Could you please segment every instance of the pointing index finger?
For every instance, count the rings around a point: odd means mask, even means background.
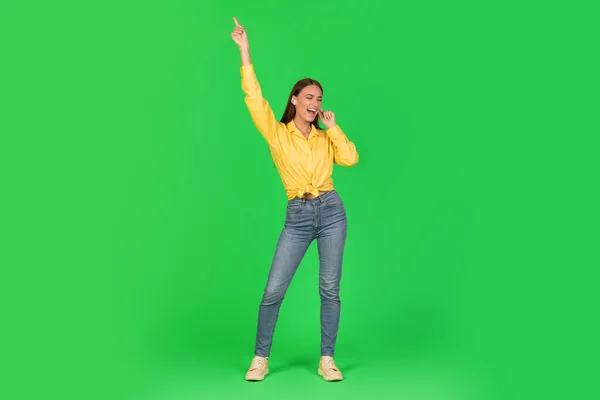
[[[233,19],[236,25],[236,26],[240,26],[235,16],[234,15]]]

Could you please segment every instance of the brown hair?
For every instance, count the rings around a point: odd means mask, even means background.
[[[309,78],[305,78],[298,81],[293,87],[291,91],[288,99],[287,104],[280,122],[286,124],[293,120],[296,114],[296,107],[291,102],[292,96],[298,96],[301,90],[308,86],[314,85],[318,87],[323,93],[323,88],[319,82],[313,79]],[[317,116],[312,123],[317,129],[323,129],[319,124],[319,119]]]

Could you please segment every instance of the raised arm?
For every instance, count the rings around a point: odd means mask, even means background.
[[[269,144],[273,142],[276,136],[277,128],[278,123],[269,104],[262,96],[262,92],[258,81],[250,58],[248,37],[244,27],[240,25],[235,17],[233,17],[236,26],[231,34],[233,40],[239,47],[242,65],[240,69],[242,80],[242,89],[246,95],[245,102],[255,125],[259,131],[265,138]]]

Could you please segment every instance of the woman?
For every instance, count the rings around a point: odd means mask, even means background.
[[[303,79],[297,82],[292,89],[282,119],[277,121],[268,103],[263,97],[250,59],[247,33],[234,16],[235,27],[231,35],[240,50],[242,64],[241,68],[242,88],[246,95],[245,102],[255,125],[267,142],[287,193],[288,201],[285,223],[280,235],[259,310],[255,354],[245,378],[251,381],[263,380],[268,371],[268,363],[274,330],[281,304],[295,272],[311,242],[317,240],[320,264],[319,281],[319,290],[321,301],[321,357],[317,372],[327,381],[341,381],[342,376],[333,359],[339,323],[340,309],[339,293],[342,261],[347,229],[346,211],[340,197],[334,188],[331,176],[334,163],[344,166],[352,166],[358,162],[358,154],[353,143],[349,141],[336,123],[334,114],[321,108],[323,91],[321,85],[313,79]],[[326,129],[319,127],[318,114]]]

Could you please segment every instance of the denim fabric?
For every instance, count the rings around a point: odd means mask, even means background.
[[[339,294],[342,269],[342,261],[347,231],[346,210],[336,190],[327,192],[312,200],[297,198],[288,201],[285,224],[279,238],[259,310],[255,355],[269,357],[274,332],[281,304],[292,279],[307,249],[313,240],[317,240],[320,264],[319,271],[319,290],[321,301],[321,356],[333,356],[338,330],[341,304]]]

